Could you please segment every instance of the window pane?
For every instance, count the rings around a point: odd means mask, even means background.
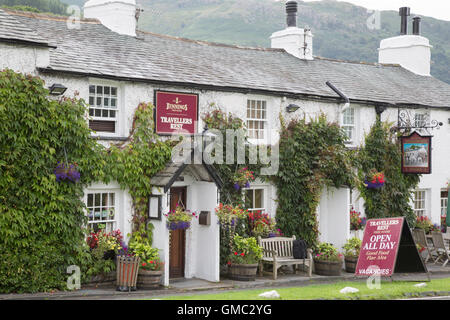
[[[116,115],[116,111],[112,110],[110,110],[110,118],[115,118]]]
[[[91,96],[90,98],[89,96],[89,103],[92,107],[94,105],[95,99],[95,98]]]
[[[97,117],[101,117],[101,109],[95,109],[95,116]]]
[[[91,94],[95,94],[95,86],[91,85],[89,87],[89,93]]]
[[[88,194],[87,201],[87,207],[92,207],[93,205],[93,194]]]
[[[102,110],[102,117],[108,117],[108,110]]]
[[[101,206],[100,205],[100,194],[98,193],[95,194],[95,198],[94,205],[97,207]]]
[[[109,95],[110,93],[110,87],[104,87],[104,93],[105,95]]]
[[[263,189],[256,189],[255,192],[254,208],[263,208]]]
[[[253,190],[246,190],[246,207],[249,208],[253,208]]]
[[[116,96],[117,94],[117,88],[113,87],[111,87],[111,94],[112,96]]]
[[[103,93],[103,87],[101,86],[97,86],[97,94],[98,94],[102,95]]]

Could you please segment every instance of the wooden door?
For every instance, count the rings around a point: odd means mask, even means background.
[[[185,256],[185,230],[175,230],[170,232],[170,250],[169,273],[169,278],[184,278]],[[186,187],[179,187],[175,188],[170,188],[170,210],[175,210],[177,204],[182,205],[185,209],[186,203]]]

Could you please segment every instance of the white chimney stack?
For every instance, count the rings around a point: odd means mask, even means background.
[[[388,64],[399,64],[406,69],[419,75],[426,76],[430,76],[431,62],[431,46],[428,39],[420,35],[420,18],[414,18],[414,27],[412,36],[407,34],[407,17],[409,14],[409,8],[400,8],[400,15],[402,16],[401,35],[396,37],[385,39],[380,42],[379,55],[379,63]]]
[[[84,18],[97,18],[104,26],[117,33],[132,36],[136,36],[137,20],[136,14],[137,14],[136,0],[88,0],[84,6]]]
[[[273,33],[271,37],[271,47],[282,49],[294,56],[301,59],[309,60],[313,60],[313,36],[309,28],[302,29],[297,27],[297,11],[298,6],[297,1],[290,0],[286,2],[287,24],[287,28],[283,30]]]

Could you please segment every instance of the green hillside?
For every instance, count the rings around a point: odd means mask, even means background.
[[[144,10],[140,20],[140,29],[165,34],[193,39],[248,46],[270,47],[270,34],[285,27],[285,18],[284,1],[263,0],[136,0]],[[373,62],[378,60],[378,47],[382,39],[398,35],[400,28],[400,19],[397,11],[383,11],[380,18],[381,24],[379,29],[372,30],[367,27],[367,21],[371,15],[365,8],[342,2],[328,0],[317,2],[299,2],[299,12],[298,23],[300,27],[310,26],[314,35],[314,55],[336,59]],[[422,35],[430,39],[432,46],[432,75],[450,84],[450,22],[443,21],[428,17],[422,17]],[[0,4],[4,2],[26,2],[55,1],[59,0],[0,0]],[[61,0],[68,4],[82,5],[85,0]],[[410,18],[409,30],[413,29]]]

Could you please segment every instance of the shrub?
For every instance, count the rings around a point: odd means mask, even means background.
[[[254,237],[244,238],[238,235],[235,235],[233,241],[233,247],[232,254],[230,254],[228,264],[253,264],[258,263],[261,258],[262,258],[263,252],[262,248],[258,245],[256,240]]]
[[[314,259],[316,260],[331,261],[341,261],[342,259],[342,255],[338,251],[332,244],[328,243],[320,243],[315,251]]]
[[[358,257],[359,255],[362,242],[359,238],[353,237],[346,242],[342,248],[343,248],[345,257]]]

